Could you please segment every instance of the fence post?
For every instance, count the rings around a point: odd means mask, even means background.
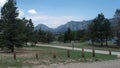
[[[86,57],[84,55],[84,48],[82,48],[82,58]]]
[[[71,41],[72,48],[74,51],[74,41]]]
[[[93,55],[91,56],[95,57],[95,49],[92,49],[92,53]]]
[[[111,50],[109,50],[109,55],[111,55]]]
[[[16,52],[14,50],[13,55],[14,60],[16,60]]]
[[[37,51],[35,55],[37,60],[38,60],[38,54]]]
[[[54,60],[56,57],[56,53],[53,49],[52,53]]]
[[[67,50],[67,57],[70,58],[70,52],[71,51]]]

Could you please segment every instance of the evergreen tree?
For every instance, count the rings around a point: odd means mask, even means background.
[[[39,42],[43,42],[43,41],[45,37],[45,33],[42,29],[41,31],[41,27],[38,31],[38,40]]]
[[[4,40],[3,39],[3,29],[4,25],[3,27],[3,22],[0,18],[0,48],[1,48],[5,47],[3,45]]]
[[[69,42],[72,40],[72,32],[70,28],[68,28],[68,30],[64,32],[64,43]]]
[[[76,33],[76,40],[80,41],[84,39],[85,35],[85,30],[77,30]]]
[[[38,41],[38,31],[36,29],[33,33],[32,38],[32,42],[34,43],[35,47]]]
[[[98,15],[93,21],[90,25],[89,23],[88,29],[89,37],[92,41],[93,46],[94,44],[94,42],[100,42],[101,44],[101,46],[103,46],[103,42],[106,41],[106,47],[107,45],[108,38],[109,40],[112,36],[111,26],[109,20],[105,18],[103,14],[101,13],[102,14],[98,14]]]
[[[66,43],[68,38],[67,35],[67,31],[65,31],[64,34],[64,43]]]
[[[24,31],[25,29],[24,35],[25,33],[24,38],[24,40],[26,47],[29,39],[28,37],[29,35],[29,30],[27,29],[29,29],[27,25],[28,24],[28,20],[24,18],[22,20],[25,25]]]
[[[95,30],[94,26],[95,28],[94,23],[93,21],[92,23],[88,25],[88,30],[87,34],[89,39],[91,40],[92,44],[93,46],[94,44],[96,35],[95,37]],[[94,19],[94,21],[95,21],[95,20]]]
[[[46,32],[46,43],[49,43],[53,41],[54,39],[54,37],[52,33],[50,32]]]
[[[38,31],[38,40],[39,42],[48,43],[52,42],[54,39],[54,37],[52,33],[50,32],[41,30],[41,27]]]
[[[70,41],[72,40],[72,32],[70,28],[68,28],[67,35],[67,40]]]
[[[57,41],[64,42],[65,44],[64,35],[63,34],[59,34],[58,37]]]
[[[28,41],[29,43],[30,41],[32,46],[33,44],[32,39],[33,39],[34,27],[32,20],[33,19],[30,19],[27,24],[26,26],[27,32],[26,36],[27,34],[27,38],[26,43]]]
[[[19,15],[16,5],[16,1],[14,0],[8,0],[4,5],[1,10],[1,19],[3,20],[4,24],[4,30],[3,28],[4,33],[3,31],[4,38],[2,38],[4,41],[4,46],[10,49],[11,49],[12,53],[14,50],[14,46],[19,47],[17,46],[22,45],[17,43],[20,42],[18,36],[19,38],[19,35],[17,29],[16,29],[18,24],[17,21],[18,13]]]
[[[71,31],[71,40],[72,40],[76,41],[77,39],[77,31]]]
[[[107,41],[113,37],[112,28],[111,30],[111,25],[108,19],[105,19],[104,21],[103,28],[104,32],[103,30],[104,35],[105,43],[106,41],[106,46],[108,46],[108,45]]]
[[[116,30],[117,42],[117,46],[120,46],[120,9],[117,9],[114,16],[115,21],[116,25],[115,28],[116,26]]]

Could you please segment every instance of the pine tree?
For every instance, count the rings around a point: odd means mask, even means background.
[[[3,36],[3,29],[4,25],[3,27],[3,22],[0,18],[0,48],[3,48],[3,41],[4,43]]]
[[[116,26],[116,32],[117,42],[117,46],[120,46],[120,9],[117,9],[114,16],[116,25],[115,28]]]
[[[106,40],[106,45],[107,47],[107,43],[108,39],[112,38],[112,34],[111,27],[109,20],[105,18],[103,14],[101,13],[102,14],[98,14],[98,15],[93,21],[90,25],[89,23],[88,29],[89,37],[92,41],[93,46],[94,44],[94,42],[100,42],[101,44],[102,47],[103,45],[104,40]]]
[[[68,28],[67,31],[64,32],[64,43],[69,42],[72,40],[72,32],[70,28]]]
[[[38,39],[39,35],[38,37],[38,31],[36,29],[33,33],[32,38],[33,39],[31,39],[35,46],[36,46],[37,43],[39,38]]]
[[[32,20],[33,19],[30,19],[27,24],[26,29],[27,27],[27,37],[29,43],[30,41],[32,46],[33,44],[32,38],[33,39],[34,27]]]
[[[16,1],[14,0],[8,0],[4,5],[1,10],[1,19],[3,22],[2,38],[3,41],[2,44],[5,48],[6,47],[12,51],[10,52],[14,52],[14,47],[21,47],[23,45],[23,41],[21,40],[22,38],[23,32],[21,28],[22,26],[22,22],[21,24],[22,21],[17,18],[19,14],[16,6]]]
[[[104,32],[103,30],[104,35],[105,43],[106,41],[106,46],[108,46],[108,45],[107,41],[113,37],[112,28],[111,30],[111,25],[108,19],[105,19],[104,21],[103,28]]]
[[[85,30],[77,30],[76,33],[76,40],[80,41],[84,39],[85,35]]]
[[[96,31],[96,36],[98,41],[100,41],[102,47],[103,45],[104,39],[104,35],[103,31],[104,31],[103,27],[104,21],[105,18],[103,14],[102,13],[97,15],[99,16],[96,18],[97,20],[95,23],[97,24],[95,25],[97,30]]]
[[[28,39],[29,33],[28,29],[29,29],[27,25],[28,24],[28,20],[25,18],[22,19],[22,20],[25,25],[24,31],[25,29],[24,35],[25,33],[24,38],[24,40],[26,47],[28,42],[29,37]]]
[[[95,18],[94,21],[88,25],[88,29],[87,34],[92,43],[93,46],[95,41],[96,38],[95,33],[96,35],[95,24],[94,22],[97,20]]]
[[[67,31],[65,31],[64,34],[64,43],[68,42],[67,41]]]
[[[67,33],[67,40],[70,42],[72,39],[72,32],[70,28],[68,28]]]

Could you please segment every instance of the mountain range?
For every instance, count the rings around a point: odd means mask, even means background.
[[[89,20],[85,21],[80,21],[82,22],[78,21],[71,21],[66,23],[66,24],[58,26],[57,28],[50,28],[47,26],[43,24],[40,24],[35,27],[35,30],[39,30],[40,28],[45,31],[56,32],[58,33],[63,32],[67,30],[69,28],[72,30],[78,30],[83,29],[87,29],[88,24],[92,22],[92,20]],[[115,24],[113,22],[115,21],[113,19],[109,19],[109,21],[110,21],[113,26]]]

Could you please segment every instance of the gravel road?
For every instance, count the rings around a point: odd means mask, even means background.
[[[37,46],[39,46],[50,47],[57,48],[66,49],[73,50],[73,48],[71,47],[61,46],[57,46],[49,45],[37,44]],[[97,50],[95,50],[96,53],[105,54],[109,54],[109,51]],[[110,52],[113,54],[111,55],[116,55],[120,56],[120,52],[112,52],[114,51]],[[92,50],[90,49],[85,49],[84,51],[88,52],[92,52]],[[74,50],[81,51],[83,50],[80,48],[74,48]]]
[[[32,68],[120,68],[120,59],[117,60],[113,60],[107,61],[98,62],[88,63],[72,63],[64,65],[65,64],[56,64],[46,65],[36,66]]]

